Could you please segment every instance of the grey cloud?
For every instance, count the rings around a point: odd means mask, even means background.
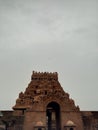
[[[72,98],[76,100],[76,102],[80,107],[81,109],[92,110],[98,109],[98,105],[94,101],[97,97],[97,95],[93,95],[96,93],[98,84],[97,80],[98,74],[98,68],[97,70],[98,62],[98,47],[97,40],[98,42],[97,36],[98,34],[97,29],[98,25],[97,21],[96,12],[97,0],[90,0],[88,1],[82,0],[83,1],[75,0],[66,1],[68,0],[57,1],[49,0],[51,1],[45,0],[38,1],[32,0],[7,0],[3,1],[0,1],[0,66],[1,64],[0,71],[0,86],[3,94],[5,90],[13,90],[12,96],[9,91],[6,91],[6,95],[7,95],[8,99],[4,99],[4,95],[0,94],[0,98],[4,101],[0,109],[10,109],[15,102],[17,96],[20,91],[24,90],[29,81],[32,70],[41,71],[57,71],[59,74],[59,80],[64,90],[70,93]],[[92,92],[93,98],[91,95]]]

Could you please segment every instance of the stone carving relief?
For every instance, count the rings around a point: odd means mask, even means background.
[[[27,105],[31,106],[35,104],[35,103],[39,104],[44,103],[42,104],[47,104],[47,102],[54,100],[58,102],[62,102],[63,106],[67,104],[73,109],[77,109],[73,100],[69,98],[69,94],[65,92],[64,91],[60,84],[58,80],[58,74],[56,72],[52,73],[45,72],[43,73],[42,71],[42,73],[33,71],[33,73],[31,77],[31,81],[28,85],[28,86],[25,91],[24,94],[22,91],[19,95],[19,97],[16,101],[16,105],[13,108],[15,109],[19,107],[20,108],[24,106],[26,108],[29,106]]]

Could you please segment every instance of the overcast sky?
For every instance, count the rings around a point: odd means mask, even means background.
[[[50,72],[58,72],[59,80],[64,90],[70,94],[70,98],[74,99],[76,105],[80,105],[79,106],[81,110],[98,110],[98,15],[98,0],[0,0],[0,109],[10,110],[14,106],[20,92],[24,91],[31,79],[31,75],[33,70],[43,72],[47,71]]]

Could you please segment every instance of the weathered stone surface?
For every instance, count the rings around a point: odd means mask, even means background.
[[[35,109],[36,104],[41,105],[41,107],[43,106],[42,110],[43,109],[47,108],[46,107],[45,105],[50,102],[53,101],[60,103],[62,107],[61,106],[62,110],[66,110],[64,109],[71,111],[79,111],[79,107],[76,107],[73,100],[69,98],[69,94],[65,92],[64,91],[60,84],[58,80],[58,74],[56,72],[52,73],[44,72],[45,73],[41,72],[43,73],[38,72],[38,73],[33,71],[33,73],[31,77],[31,81],[26,89],[24,93],[22,91],[19,95],[19,97],[16,101],[16,105],[13,108],[14,110],[19,109]]]
[[[74,100],[70,98],[69,94],[64,91],[61,85],[58,80],[58,76],[57,72],[50,73],[48,72],[37,72],[33,71],[31,78],[31,80],[26,89],[25,92],[20,92],[19,95],[18,99],[16,99],[16,103],[14,107],[13,108],[14,111],[10,112],[2,112],[4,113],[4,117],[0,118],[1,123],[2,121],[1,126],[4,120],[8,125],[9,130],[36,130],[34,129],[39,130],[39,129],[44,130],[45,127],[48,130],[97,130],[98,128],[98,112],[82,111],[80,111],[79,106],[76,106]],[[67,123],[70,122],[70,125]]]

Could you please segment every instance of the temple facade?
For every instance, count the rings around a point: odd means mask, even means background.
[[[33,71],[31,78],[31,80],[26,89],[25,92],[20,92],[19,95],[18,99],[16,99],[16,103],[13,107],[13,111],[1,111],[2,113],[2,117],[0,117],[0,126],[2,129],[11,130],[98,130],[98,112],[94,111],[80,111],[80,110],[79,106],[76,106],[74,100],[70,98],[69,94],[64,91],[59,81],[58,80],[58,76],[57,72],[50,73],[46,72],[37,72]]]

